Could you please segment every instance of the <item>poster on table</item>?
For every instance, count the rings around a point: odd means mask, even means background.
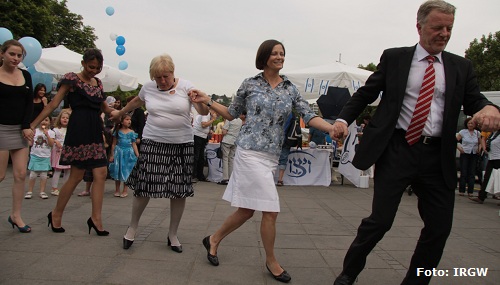
[[[310,185],[329,186],[331,182],[331,174],[329,156],[328,150],[312,149],[295,149],[293,147],[288,157],[288,160],[283,179],[283,183],[286,185]]]
[[[341,157],[339,162],[338,171],[346,178],[357,187],[360,187],[360,180],[361,170],[357,169],[352,165],[352,161],[355,155],[356,151],[356,145],[359,143],[357,133],[357,127],[355,122],[350,125],[348,130],[349,134],[345,140],[343,146]]]

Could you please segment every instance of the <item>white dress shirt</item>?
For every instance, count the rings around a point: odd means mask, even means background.
[[[407,130],[411,120],[417,101],[420,91],[426,69],[428,65],[428,61],[425,58],[430,54],[418,43],[412,61],[402,107],[396,128]],[[424,128],[422,135],[426,136],[441,137],[445,98],[444,99],[445,90],[445,78],[443,62],[441,53],[433,55],[437,58],[434,63],[435,75],[435,86],[434,93],[431,105],[431,109]]]

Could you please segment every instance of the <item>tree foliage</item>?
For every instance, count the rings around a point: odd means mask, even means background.
[[[83,24],[83,19],[80,15],[70,12],[66,5],[67,1],[49,0],[2,0],[0,4],[0,25],[10,30],[16,40],[17,39],[28,36],[35,38],[39,41],[43,48],[52,47],[59,45],[64,45],[71,50],[81,53],[83,53],[86,48],[95,47],[95,41],[97,37],[94,33],[94,28]]]
[[[471,60],[478,79],[478,81],[481,91],[489,91],[500,90],[500,31],[493,34],[491,33],[487,36],[483,35],[479,41],[475,39],[471,42],[469,47],[465,52],[465,57]]]
[[[373,63],[370,63],[366,66],[361,65],[363,64],[359,64],[358,67],[359,68],[374,72],[375,71],[377,70],[377,66]]]

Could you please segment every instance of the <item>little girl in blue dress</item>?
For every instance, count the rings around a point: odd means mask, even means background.
[[[114,196],[123,198],[128,196],[128,188],[124,183],[122,192],[120,195],[120,186],[121,182],[125,182],[128,178],[137,160],[138,154],[139,156],[136,140],[138,136],[131,128],[131,116],[126,114],[122,117],[120,122],[115,127],[113,133],[113,142],[111,148],[111,153],[109,157],[109,171],[110,175],[115,182],[115,191]]]

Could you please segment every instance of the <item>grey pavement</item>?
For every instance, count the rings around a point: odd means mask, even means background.
[[[133,197],[114,198],[114,181],[107,180],[103,212],[104,226],[111,234],[107,237],[98,237],[93,230],[89,236],[86,223],[91,211],[90,198],[75,195],[85,187],[83,181],[77,188],[64,213],[63,225],[67,232],[61,234],[53,233],[47,226],[47,215],[58,199],[52,195],[47,201],[38,197],[38,180],[32,200],[23,200],[23,220],[33,228],[31,233],[23,234],[12,228],[7,221],[11,208],[12,175],[9,168],[6,179],[0,185],[0,284],[253,284],[280,284],[265,270],[265,256],[259,232],[261,215],[258,211],[247,223],[223,240],[218,252],[221,266],[213,267],[207,260],[202,238],[214,232],[234,209],[221,198],[225,186],[200,181],[195,186],[195,196],[188,199],[178,234],[185,252],[179,254],[170,250],[166,243],[169,221],[169,199],[151,199],[140,221],[139,235],[129,251],[122,248],[122,238],[129,222]],[[302,186],[280,186],[281,210],[277,223],[276,255],[281,264],[292,276],[291,284],[330,284],[341,271],[343,258],[354,237],[361,219],[370,213],[373,188],[359,189],[348,183],[341,185],[337,181],[328,187]],[[489,199],[481,206],[457,195],[456,200],[454,226],[438,270],[448,270],[448,277],[433,277],[431,284],[500,284],[500,222],[498,200]],[[365,269],[360,275],[356,284],[399,284],[404,276],[422,226],[416,205],[418,197],[404,194],[394,226],[369,256]],[[454,276],[456,268],[467,268],[469,274],[476,272],[474,268],[488,268],[487,276]]]

